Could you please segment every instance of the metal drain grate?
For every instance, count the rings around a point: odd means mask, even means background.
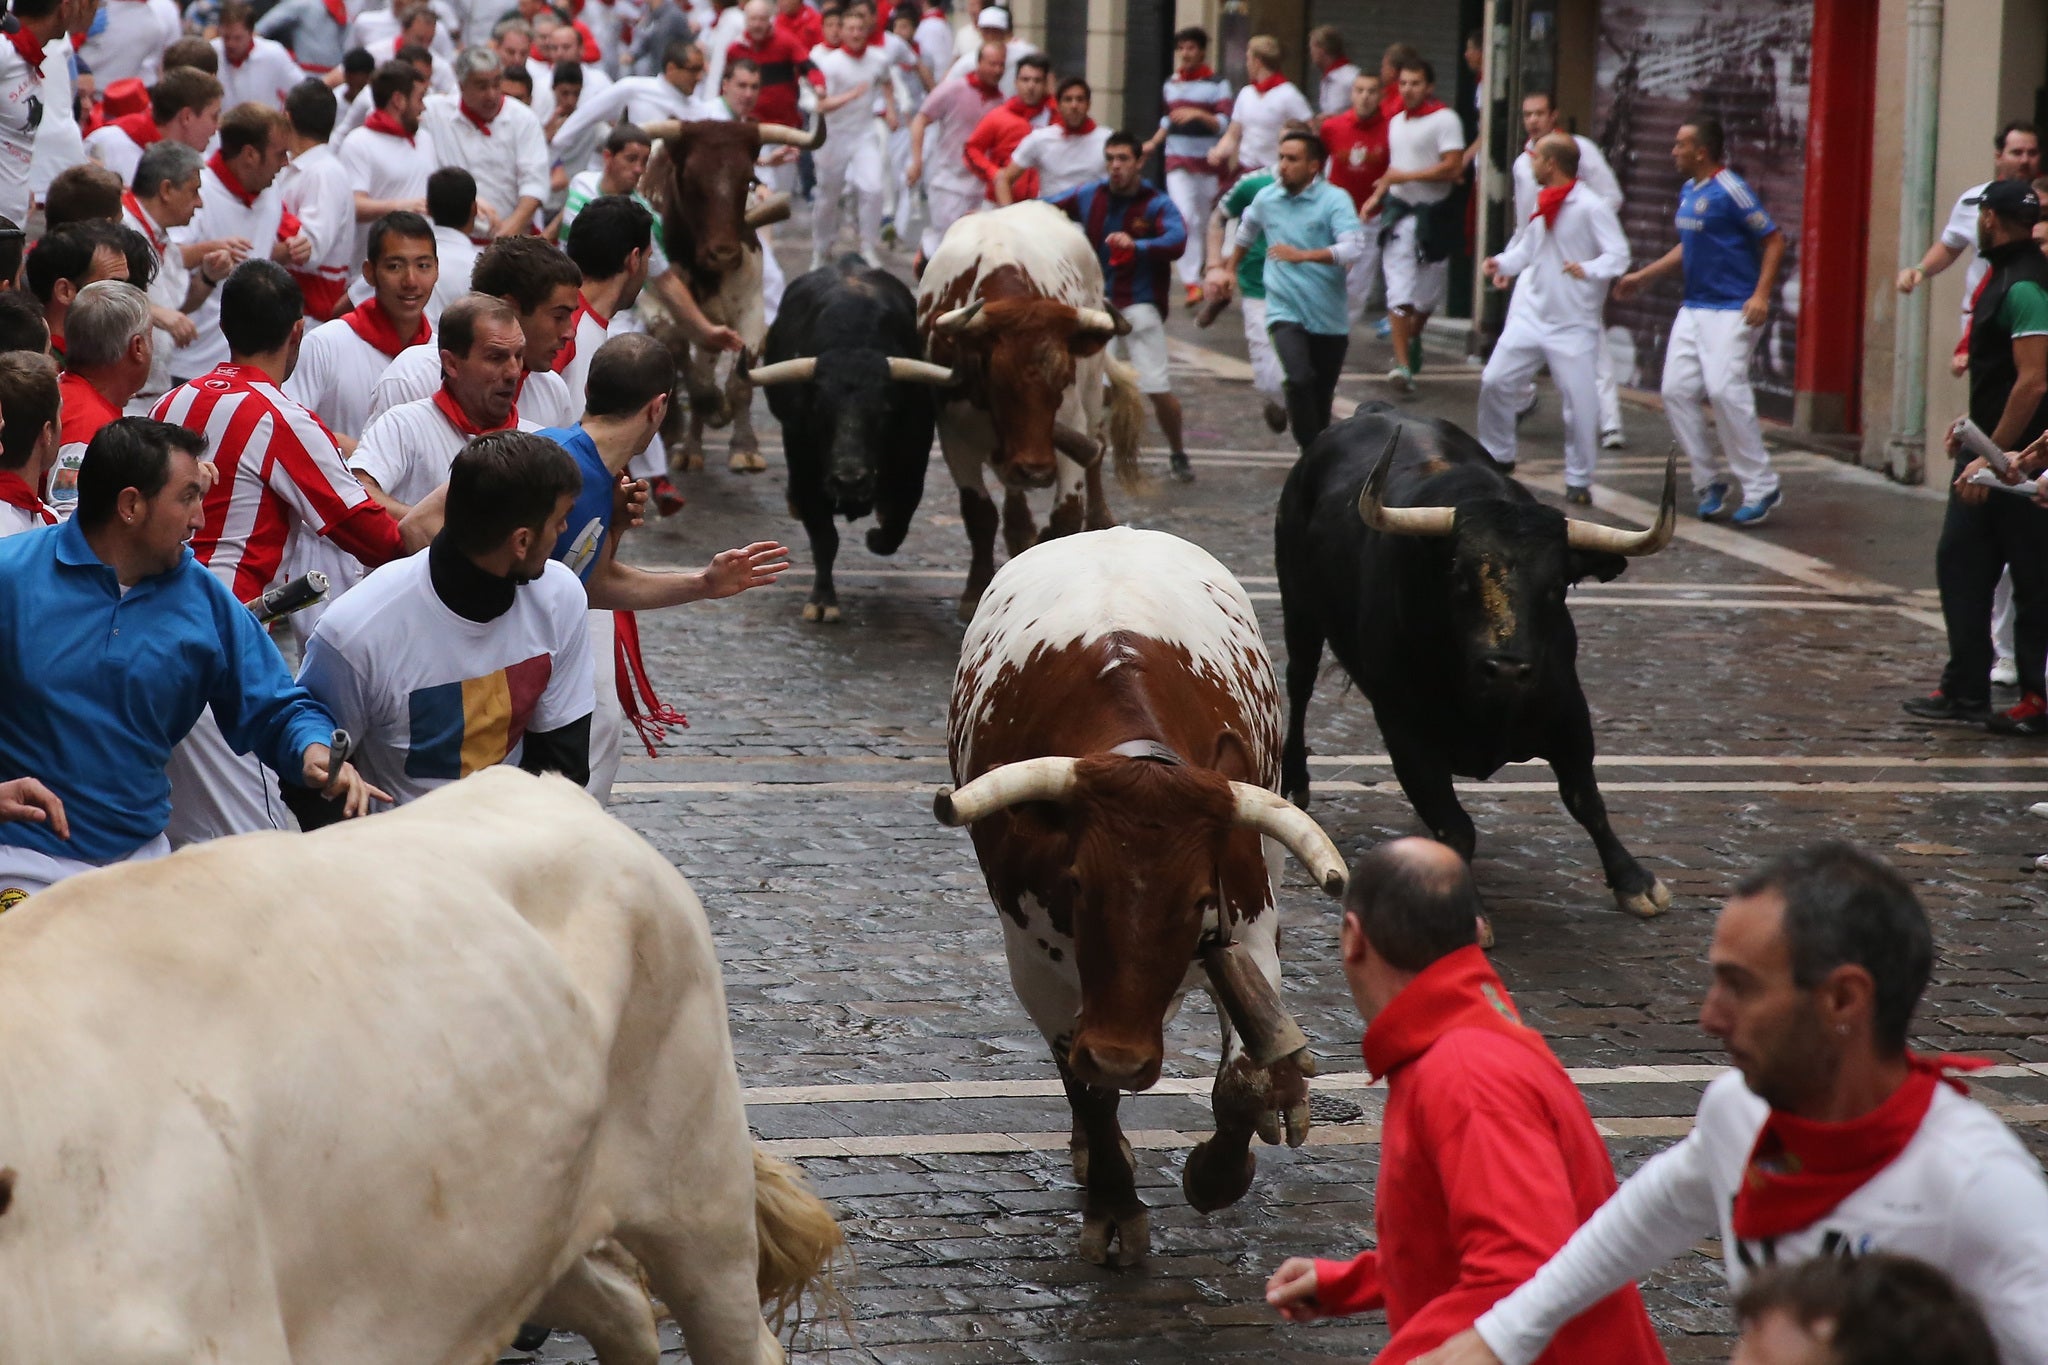
[[[1346,1124],[1363,1120],[1365,1110],[1354,1102],[1323,1093],[1312,1093],[1309,1102],[1310,1121],[1317,1124]]]

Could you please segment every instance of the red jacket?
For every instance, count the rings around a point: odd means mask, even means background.
[[[1437,961],[1418,975],[1372,1023],[1363,1042],[1368,1068],[1389,1080],[1374,1212],[1378,1246],[1350,1262],[1318,1261],[1317,1302],[1326,1312],[1351,1313],[1384,1306],[1394,1335],[1375,1365],[1402,1365],[1459,1333],[1534,1273],[1616,1189],[1610,1161],[1581,1097],[1538,1033],[1521,1025],[1506,991],[1479,948],[1470,946]],[[1565,1327],[1538,1361],[1542,1365],[1664,1365],[1665,1356],[1633,1284],[1601,1301]]]
[[[1049,99],[1035,115],[1021,112],[1019,99],[1013,96],[987,113],[967,140],[964,150],[965,159],[988,187],[987,197],[992,203],[995,199],[994,185],[998,174],[1008,166],[1017,146],[1036,125],[1032,120],[1052,107]],[[1013,203],[1037,197],[1038,178],[1036,170],[1025,170],[1012,185]]]
[[[1346,110],[1324,120],[1320,134],[1328,153],[1327,179],[1350,195],[1355,206],[1361,206],[1376,187],[1389,167],[1388,120],[1377,110],[1369,123],[1361,124],[1352,111]]]
[[[807,56],[811,49],[823,42],[823,31],[822,18],[817,10],[807,4],[800,7],[793,16],[785,16],[778,11],[775,20],[777,30],[792,39],[800,51]]]
[[[757,121],[801,128],[803,121],[799,100],[799,82],[813,71],[808,48],[799,46],[787,29],[777,28],[758,47],[743,33],[729,44],[726,54],[727,67],[741,59],[753,61],[760,69],[761,89],[755,112]]]

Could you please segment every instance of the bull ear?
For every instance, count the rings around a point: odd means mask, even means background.
[[[1569,555],[1568,577],[1571,583],[1575,584],[1595,576],[1602,583],[1610,582],[1627,570],[1629,559],[1621,555],[1604,551],[1570,550]]]
[[[1210,767],[1232,781],[1256,784],[1261,780],[1253,761],[1249,748],[1241,736],[1231,729],[1225,727],[1217,736],[1211,758]]]
[[[1101,352],[1111,339],[1111,334],[1077,331],[1069,337],[1068,346],[1071,354],[1077,358],[1085,358],[1093,356]]]
[[[666,217],[670,187],[673,177],[670,173],[671,165],[680,158],[672,155],[670,151],[671,139],[661,139],[654,144],[641,180],[640,193],[647,201],[658,224]]]

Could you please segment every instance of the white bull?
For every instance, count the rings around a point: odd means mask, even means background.
[[[751,1146],[729,1040],[720,974],[703,908],[678,872],[569,783],[498,766],[389,814],[307,835],[260,833],[77,877],[0,916],[0,1356],[3,1365],[269,1365],[483,1365],[537,1312],[592,1335],[607,1365],[653,1365],[659,1355],[647,1299],[629,1265],[585,1254],[612,1238],[639,1260],[700,1364],[783,1360],[756,1296],[783,1299],[817,1275],[840,1239],[826,1208]]]

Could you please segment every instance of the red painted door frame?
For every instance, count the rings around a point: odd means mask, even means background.
[[[1879,6],[1866,0],[1814,0],[1806,188],[1800,249],[1800,299],[1795,387],[1807,410],[1820,422],[1855,430],[1860,416],[1860,376],[1870,231],[1866,219],[1870,190]]]

